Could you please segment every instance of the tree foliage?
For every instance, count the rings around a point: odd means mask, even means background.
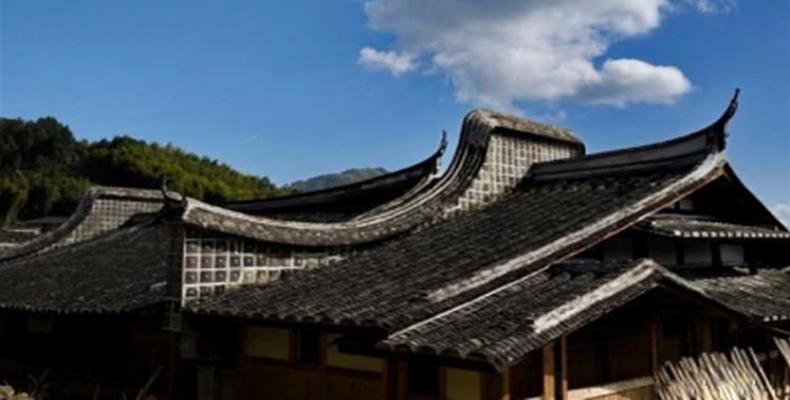
[[[276,187],[267,178],[243,174],[218,161],[186,152],[174,146],[149,143],[126,136],[96,142],[78,141],[68,127],[48,116],[34,121],[0,118],[0,214],[3,218],[2,223],[6,225],[20,219],[28,219],[51,214],[64,215],[70,213],[79,201],[88,187],[92,185],[125,186],[157,189],[166,178],[169,187],[186,195],[211,202],[263,198],[284,194],[286,190]]]

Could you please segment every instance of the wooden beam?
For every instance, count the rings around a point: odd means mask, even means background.
[[[555,370],[554,347],[554,342],[552,342],[543,347],[542,355],[543,375],[543,389],[542,400],[555,400]]]

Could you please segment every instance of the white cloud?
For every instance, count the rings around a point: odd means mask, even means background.
[[[774,214],[786,227],[790,227],[790,202],[788,202],[783,204],[781,203],[771,207],[771,210]]]
[[[378,50],[366,46],[360,53],[360,63],[387,69],[396,75],[415,70],[438,72],[447,76],[454,85],[456,96],[461,101],[503,109],[514,109],[514,103],[525,101],[549,101],[567,99],[582,102],[621,106],[632,102],[671,103],[690,89],[690,81],[677,67],[657,65],[635,59],[610,59],[597,66],[596,61],[617,41],[646,34],[659,26],[662,18],[673,9],[674,2],[683,2],[703,11],[712,10],[715,5],[732,0],[469,0],[367,0],[364,5],[370,29],[394,34],[396,41],[392,49]]]
[[[735,0],[684,0],[684,2],[688,4],[702,12],[707,13],[723,12],[728,11],[735,6]]]
[[[597,80],[579,91],[580,97],[593,103],[623,106],[631,102],[662,103],[670,103],[676,98],[687,92],[691,87],[691,83],[678,68],[671,66],[657,66],[639,60],[629,59],[617,59],[604,62]]]
[[[415,69],[414,59],[407,54],[394,51],[379,51],[370,47],[366,47],[360,50],[359,57],[359,62],[364,65],[374,68],[387,70],[396,76]]]

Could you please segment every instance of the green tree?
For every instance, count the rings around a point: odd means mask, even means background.
[[[240,173],[227,165],[206,157],[200,157],[169,144],[163,146],[124,136],[93,142],[77,141],[69,128],[50,116],[33,121],[0,118],[0,211],[5,224],[12,223],[19,218],[26,219],[52,214],[63,215],[70,213],[90,185],[126,186],[144,188],[159,188],[165,178],[171,188],[189,196],[212,202],[261,198],[286,194],[288,190],[276,187],[266,178]]]

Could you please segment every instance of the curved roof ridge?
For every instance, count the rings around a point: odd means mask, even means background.
[[[591,175],[658,167],[676,167],[696,163],[703,159],[709,154],[722,151],[726,147],[727,125],[737,110],[740,90],[736,89],[733,97],[725,110],[718,119],[709,125],[692,133],[666,140],[639,146],[596,153],[572,159],[564,159],[534,164],[525,180],[538,178],[539,180],[584,177]]]
[[[270,210],[285,207],[290,207],[302,205],[311,205],[329,201],[338,196],[343,197],[343,194],[369,190],[373,188],[391,186],[407,180],[414,180],[415,182],[405,193],[411,193],[416,188],[424,187],[425,183],[433,179],[439,168],[442,157],[446,149],[446,135],[443,135],[440,145],[432,154],[423,160],[401,169],[363,180],[342,185],[311,191],[296,193],[289,195],[263,199],[256,199],[226,202],[223,207],[237,211],[250,212]]]
[[[491,123],[496,125],[501,128],[542,137],[548,139],[562,141],[576,144],[584,148],[584,142],[580,139],[567,128],[546,124],[534,121],[527,118],[519,117],[509,114],[483,108],[472,111],[478,113],[481,118],[491,119]]]
[[[458,199],[471,184],[485,160],[487,148],[493,131],[497,129],[519,130],[530,129],[518,132],[536,135],[549,139],[575,143],[583,148],[583,144],[575,137],[550,134],[547,126],[488,110],[476,109],[467,114],[463,121],[457,149],[446,172],[420,192],[398,206],[353,220],[338,222],[319,222],[285,221],[268,217],[254,216],[228,209],[209,205],[194,199],[188,199],[182,217],[185,222],[211,230],[262,240],[268,240],[291,244],[323,246],[344,245],[374,241],[401,233],[426,222],[441,218],[444,207]]]
[[[80,241],[85,239],[74,239],[69,242],[69,237],[75,234],[82,226],[88,222],[91,216],[97,216],[104,211],[94,207],[99,199],[125,199],[164,204],[164,195],[161,190],[157,190],[117,187],[105,186],[94,186],[88,189],[75,210],[64,223],[52,230],[42,234],[20,245],[0,251],[0,262],[11,259],[16,258],[56,246],[60,246]],[[109,228],[99,230],[89,237],[95,236],[107,231]],[[142,206],[140,212],[146,212]]]

